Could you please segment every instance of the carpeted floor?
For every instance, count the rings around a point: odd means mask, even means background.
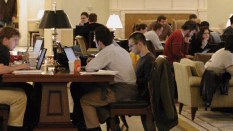
[[[228,109],[228,113],[221,111],[211,111],[209,108],[206,112],[203,108],[198,109],[194,121],[191,120],[190,108],[184,106],[182,113],[179,116],[179,124],[170,131],[233,131],[233,111],[229,111]],[[129,125],[129,127],[128,131],[143,131],[143,128],[140,119],[140,117],[134,116],[132,117],[128,117],[126,118]],[[106,126],[104,125],[100,126],[102,127],[103,131],[106,131]],[[127,131],[124,126],[123,128],[122,126],[122,131]]]
[[[193,124],[193,126],[202,130],[220,131],[233,131],[233,113],[232,109],[224,110],[220,110],[211,111],[209,108],[206,112],[203,108],[198,109],[197,114],[196,112],[196,116],[194,120],[195,121],[191,121],[190,108],[186,107],[185,106],[180,116],[181,117],[183,117],[184,121],[185,121],[190,124]]]
[[[121,123],[121,127],[122,131],[140,131],[144,131],[144,130],[141,123],[140,117],[136,116],[131,116],[133,117],[126,117],[127,121],[128,125],[129,123],[129,129],[127,130]],[[173,131],[197,131],[201,129],[202,128],[196,127],[196,125],[193,125],[189,123],[184,119],[187,119],[181,116],[179,116],[179,124],[175,127],[172,129],[170,130]],[[102,125],[101,126],[102,130],[105,131],[106,131],[106,125],[104,124]]]

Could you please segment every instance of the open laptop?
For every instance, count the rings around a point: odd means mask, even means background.
[[[42,65],[45,58],[45,53],[46,55],[47,49],[45,48],[43,48],[39,56],[38,61],[36,67],[31,67],[30,69],[24,70],[19,70],[12,72],[15,74],[39,74],[43,72],[40,70]]]
[[[73,50],[71,47],[66,47],[68,48],[64,48],[64,50],[68,60],[71,61],[75,61],[77,59]]]
[[[43,39],[36,39],[36,40],[33,51],[34,53],[39,54],[41,49],[42,49],[43,41]]]

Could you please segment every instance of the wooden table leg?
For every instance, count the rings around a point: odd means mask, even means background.
[[[68,83],[42,83],[43,88],[42,91],[41,111],[40,116],[39,128],[46,127],[57,127],[55,128],[62,127],[74,127],[71,122],[70,119],[69,107],[68,103],[67,84]]]

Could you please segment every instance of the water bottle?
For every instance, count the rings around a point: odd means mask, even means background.
[[[78,57],[75,61],[75,69],[74,70],[76,73],[81,71],[81,59]]]

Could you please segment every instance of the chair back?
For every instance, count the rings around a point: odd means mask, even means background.
[[[184,64],[190,66],[191,72],[192,72],[192,76],[195,76],[202,77],[203,74],[205,69],[204,67],[204,63],[200,61],[193,61],[187,58],[182,58],[180,62],[182,64]]]
[[[177,29],[181,29],[182,26],[187,20],[184,19],[178,20],[173,19],[172,22],[172,27],[173,31],[176,31]]]
[[[220,39],[220,34],[216,32],[210,32],[211,38],[212,36],[213,44],[218,44],[222,42],[221,37]]]
[[[76,36],[76,39],[79,45],[80,45],[81,52],[84,56],[85,55],[87,54],[87,50],[84,37],[82,36],[78,36],[80,35]]]
[[[156,57],[157,57],[156,51],[153,44],[150,40],[146,40],[148,41],[146,42],[148,50]]]
[[[191,105],[191,94],[189,82],[189,78],[192,76],[192,72],[191,71],[190,66],[176,62],[173,63],[173,64],[175,76],[176,83],[177,87],[178,95],[178,102],[182,103],[186,105]]]
[[[204,63],[205,65],[206,62],[210,60],[213,54],[214,53],[195,53],[194,57],[194,61],[200,61]]]

